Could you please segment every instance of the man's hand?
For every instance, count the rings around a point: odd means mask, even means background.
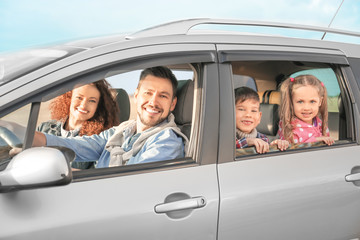
[[[259,138],[246,138],[246,140],[248,144],[248,146],[255,146],[257,153],[261,154],[265,153],[269,151],[269,144],[261,139]]]
[[[22,151],[22,148],[15,147],[13,148],[9,151],[9,156],[12,157],[13,157]]]

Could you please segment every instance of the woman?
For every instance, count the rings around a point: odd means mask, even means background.
[[[54,99],[50,104],[51,116],[52,120],[41,123],[37,130],[46,133],[64,137],[73,137],[77,136],[98,134],[103,131],[119,124],[119,111],[118,106],[111,91],[111,85],[105,80],[99,80],[99,81],[76,88]],[[93,167],[93,162],[72,162],[72,168],[83,169],[87,169]]]

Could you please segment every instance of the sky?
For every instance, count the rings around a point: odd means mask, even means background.
[[[51,44],[63,41],[115,34],[129,33],[160,24],[172,21],[190,18],[213,18],[251,20],[290,23],[328,27],[340,5],[342,5],[331,25],[332,28],[360,32],[360,0],[244,0],[223,0],[219,1],[201,0],[184,0],[180,1],[166,0],[133,0],[129,1],[119,0],[0,0],[0,52],[9,52],[31,47]],[[360,44],[360,38],[348,38],[328,34],[325,39],[332,40],[356,41]]]

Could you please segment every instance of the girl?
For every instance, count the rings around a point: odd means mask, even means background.
[[[328,124],[327,97],[327,92],[324,84],[313,75],[301,75],[294,78],[287,78],[281,85],[281,99],[280,112],[279,135],[280,139],[285,139],[292,143],[300,143],[322,141],[329,145],[334,144],[334,139],[330,137],[329,133]],[[320,114],[321,120],[319,117]]]

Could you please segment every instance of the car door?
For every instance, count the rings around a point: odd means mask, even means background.
[[[355,174],[359,171],[360,161],[359,157],[360,151],[357,124],[360,120],[356,104],[359,97],[359,90],[349,69],[347,59],[338,52],[320,54],[306,53],[310,49],[291,48],[292,51],[278,47],[275,52],[273,46],[263,47],[260,51],[257,47],[245,46],[230,46],[222,45],[217,47],[224,60],[220,65],[220,79],[223,89],[220,94],[221,102],[221,115],[219,161],[218,165],[220,193],[219,239],[357,239],[360,235],[359,225],[360,221],[360,188]],[[347,99],[347,136],[344,144],[336,144],[332,146],[291,150],[263,154],[239,155],[235,156],[234,150],[235,128],[233,108],[224,108],[234,104],[234,97],[230,97],[233,86],[227,86],[232,80],[232,62],[250,60],[248,66],[254,66],[256,60],[288,61],[300,65],[303,61],[339,64],[337,74],[340,86],[344,87],[342,94],[343,101]],[[256,73],[259,77],[267,65],[262,63]]]
[[[69,185],[38,188],[0,193],[0,205],[3,210],[1,221],[0,239],[151,239],[216,239],[217,231],[218,201],[219,200],[216,163],[218,133],[215,129],[218,124],[218,106],[217,97],[209,100],[213,110],[206,111],[200,108],[201,102],[211,97],[201,90],[206,85],[211,89],[216,84],[217,68],[213,53],[216,48],[212,45],[178,44],[176,45],[164,45],[134,48],[121,51],[112,51],[108,54],[103,54],[97,49],[99,54],[95,57],[80,61],[52,72],[8,94],[8,99],[17,100],[16,94],[20,92],[24,94],[22,101],[29,102],[39,99],[47,94],[55,96],[51,89],[59,90],[64,83],[73,85],[80,79],[89,81],[105,76],[112,71],[125,72],[131,70],[160,65],[169,65],[198,63],[198,78],[195,88],[199,95],[194,100],[194,112],[200,114],[193,118],[198,120],[195,126],[202,131],[195,130],[191,141],[194,149],[191,155],[185,158],[141,165],[89,170],[83,172],[73,173],[74,179]],[[37,119],[35,107],[31,110],[29,120],[31,122]],[[35,123],[29,123],[33,128]]]

